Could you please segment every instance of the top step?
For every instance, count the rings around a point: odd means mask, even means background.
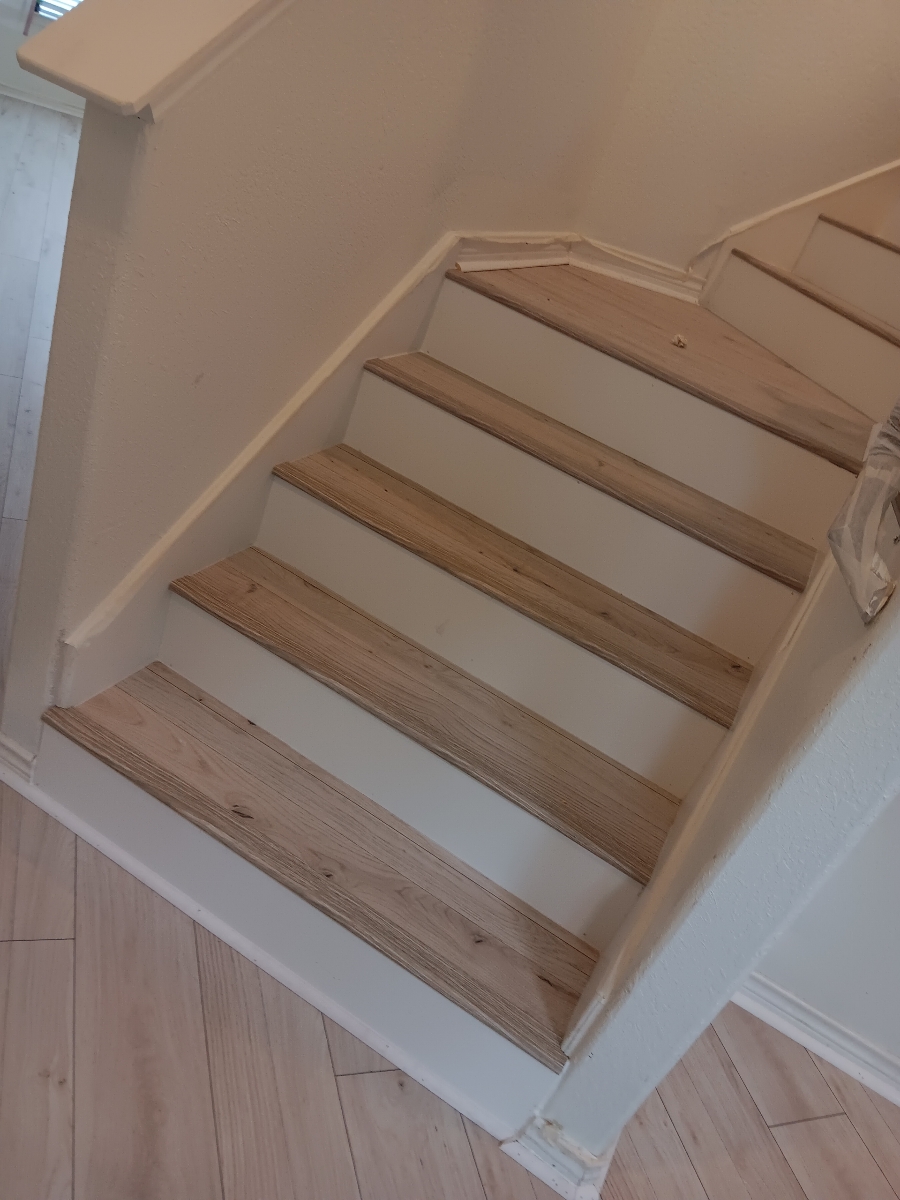
[[[854,473],[860,469],[871,426],[869,419],[713,314],[697,305],[570,265],[473,272],[449,271],[447,278],[777,434]]]

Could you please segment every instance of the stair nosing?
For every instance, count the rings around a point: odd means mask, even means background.
[[[797,591],[802,591],[808,582],[817,551],[805,542],[667,475],[475,379],[429,355],[415,352],[367,361],[365,369],[385,381],[394,384],[492,436],[594,488]],[[450,378],[455,378],[515,412],[527,414],[526,419],[579,443],[585,448],[644,478],[651,487],[654,481],[673,490],[687,501],[694,498],[719,519],[705,523],[677,513],[677,505],[642,498],[639,487],[629,488],[602,477],[602,470],[588,471],[562,451],[553,450],[537,436],[530,437],[502,427],[497,421],[475,415],[402,367],[411,360],[426,360]],[[761,542],[766,538],[783,543],[781,555],[747,549],[753,531]],[[743,545],[735,526],[745,525]],[[723,525],[732,525],[727,535],[720,531]]]
[[[788,441],[854,474],[858,474],[863,464],[863,452],[855,453],[821,435],[796,429],[788,422],[753,410],[724,393],[696,382],[619,346],[614,340],[576,330],[564,318],[557,318],[511,296],[496,293],[485,286],[478,272],[464,272],[451,267],[445,274],[446,278],[547,327],[627,365]]]
[[[900,246],[880,236],[858,228],[837,218],[824,214],[819,214],[817,221],[827,224],[872,243],[886,250],[900,255]]]
[[[782,269],[757,258],[740,249],[731,250],[733,256],[835,313],[900,350],[900,333],[889,326],[824,289]]]
[[[750,664],[499,529],[349,447],[341,445],[274,468],[275,475],[424,559],[668,694],[727,728],[732,723],[753,668]],[[366,473],[380,477],[379,488],[412,494],[422,513],[434,510],[441,514],[451,532],[447,537],[461,560],[453,564],[446,553],[423,544],[424,521],[418,525],[416,537],[386,523],[382,506],[380,522],[374,510],[367,512],[344,492],[329,489],[311,480],[310,471],[323,462],[347,473],[350,469],[364,479]],[[452,521],[466,525],[508,558],[518,553],[532,575],[506,564],[502,571],[517,575],[516,590],[491,577],[489,558],[483,553],[464,562],[470,546],[452,531]],[[655,639],[664,637],[708,659],[708,668],[664,654],[651,666],[647,642],[623,628],[626,621],[653,630]],[[561,592],[551,596],[551,586],[540,578],[541,571],[555,577],[560,585],[589,594],[597,612]],[[573,615],[592,624],[590,629],[578,628]],[[558,611],[561,604],[571,609],[565,621]],[[401,505],[394,503],[394,514],[402,513]],[[536,596],[524,596],[530,585]]]
[[[431,945],[391,915],[391,907],[380,909],[339,882],[334,885],[324,867],[315,868],[297,855],[291,863],[268,830],[278,810],[298,806],[300,792],[256,776],[240,763],[240,748],[229,754],[158,707],[151,708],[127,690],[127,683],[150,676],[156,687],[175,689],[171,671],[155,672],[156,663],[82,705],[68,709],[52,708],[43,713],[43,721],[152,795],[475,1017],[556,1073],[566,1064],[559,1034],[545,1011],[543,1028],[533,1000],[531,1009],[485,981],[490,965],[460,978],[460,949],[451,941]],[[468,937],[468,930],[487,935],[495,958],[513,962],[512,973],[525,971],[544,983],[565,1007],[572,1008],[578,997],[563,979],[580,980],[583,987],[598,956],[596,951],[519,900],[416,833],[401,845],[406,826],[369,799],[287,748],[281,759],[294,769],[298,789],[308,764],[317,783],[303,802],[325,831],[325,842],[304,817],[308,843],[319,837],[317,855],[330,867],[335,844],[350,847],[351,861],[371,862],[377,879],[379,866],[453,914],[447,932]],[[177,741],[180,753],[187,741],[191,748],[189,769],[178,759],[164,761],[164,749],[153,743],[153,755],[138,741],[126,742],[108,717],[108,704],[125,704],[130,717],[137,709]],[[370,841],[354,840],[351,831],[329,816],[315,792],[339,794],[359,810],[362,830],[374,820],[384,826],[383,841],[397,847],[394,865],[377,853]],[[195,705],[201,722],[223,725],[225,735],[253,739],[259,753],[273,759],[280,752],[256,736],[237,712],[231,721],[212,696],[201,702],[192,693],[203,693],[191,685],[181,690],[182,698]],[[201,749],[207,762],[228,763],[229,812],[206,779],[206,793],[191,776]],[[278,797],[277,809],[237,812],[229,801],[244,788],[250,805],[263,804],[267,796]],[[446,885],[435,890],[408,874],[411,855],[422,878],[439,863]],[[519,949],[515,932],[535,928],[529,950]],[[540,967],[540,948],[558,955],[557,966]],[[252,818],[258,815],[270,817],[258,830]],[[477,920],[482,902],[487,924]],[[502,933],[504,921],[515,936]]]
[[[680,804],[675,796],[481,681],[384,624],[291,566],[258,549],[251,549],[173,583],[170,590],[340,694],[635,880],[647,883]],[[350,646],[362,643],[374,658],[380,653],[378,641],[401,648],[413,662],[401,662],[395,653],[390,668],[433,697],[443,716],[451,712],[458,726],[464,726],[468,715],[460,706],[460,689],[498,712],[494,726],[489,725],[490,715],[481,717],[479,732],[489,731],[496,757],[487,767],[483,747],[454,739],[450,720],[435,729],[427,706],[402,708],[399,687],[395,685],[388,703],[359,677],[352,681]],[[317,594],[343,619],[348,654],[339,666],[337,655],[325,656],[326,667],[300,645],[301,628],[285,614],[275,631],[266,631],[260,612],[261,591],[267,591],[308,621],[312,610],[272,589],[264,574],[291,576],[287,583],[306,595]],[[255,585],[242,609],[209,591],[230,572]],[[522,759],[544,762],[550,743],[557,748],[552,783],[542,784],[540,772],[522,783],[522,771],[506,765]],[[563,797],[553,791],[573,768]],[[582,777],[596,774],[590,791]],[[663,803],[666,819],[652,813]],[[588,814],[596,803],[596,814],[589,819],[579,813]],[[414,675],[416,659],[425,665]]]

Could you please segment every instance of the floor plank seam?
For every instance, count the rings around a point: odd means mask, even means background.
[[[197,980],[200,1000],[201,1018],[204,1035],[204,1050],[207,1069],[207,1079],[209,1087],[216,1155],[218,1170],[220,1195],[225,1199],[225,1188],[218,1115],[214,1099],[212,1083],[212,1071],[209,1047],[209,1036],[207,1023],[206,1000],[199,968],[199,962],[200,956],[198,943],[197,922],[193,920],[192,928],[195,958],[197,967]]]
[[[712,1197],[701,1179],[698,1168],[691,1154],[687,1143],[683,1137],[661,1093],[656,1088],[655,1092],[667,1116],[688,1160],[691,1164],[699,1186],[708,1200],[716,1200]]]
[[[823,1113],[808,1117],[800,1118],[790,1121],[786,1121],[767,1124],[767,1127],[772,1130],[796,1125],[812,1123],[813,1122],[847,1115],[843,1109],[839,1109],[838,1111],[830,1113]]]

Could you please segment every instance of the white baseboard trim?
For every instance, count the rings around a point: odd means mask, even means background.
[[[36,756],[0,731],[0,777],[11,786],[21,789],[23,783],[31,783]],[[7,773],[11,775],[13,781],[4,779]]]
[[[501,1150],[567,1200],[600,1200],[602,1188],[615,1152],[615,1143],[601,1155],[593,1155],[569,1139],[555,1122],[537,1116],[516,1137],[502,1143]]]
[[[874,1045],[763,976],[753,973],[732,999],[735,1003],[895,1104],[900,1105],[900,1059]]]
[[[19,88],[4,82],[0,82],[0,94],[23,102],[82,119],[84,115],[84,102],[73,99],[73,103],[69,104],[62,100],[58,101],[48,97],[38,96],[23,88]]]

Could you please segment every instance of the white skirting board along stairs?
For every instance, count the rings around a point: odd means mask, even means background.
[[[342,444],[277,467],[254,546],[175,582],[157,662],[79,706],[48,710],[33,794],[170,899],[493,1133],[563,1196],[598,1196],[609,1154],[592,1155],[533,1120],[567,1064],[561,1044],[596,963],[647,885],[682,802],[725,742],[755,669],[802,593],[833,516],[851,488],[872,424],[867,416],[704,307],[568,264],[448,273],[421,344],[366,368]]]

